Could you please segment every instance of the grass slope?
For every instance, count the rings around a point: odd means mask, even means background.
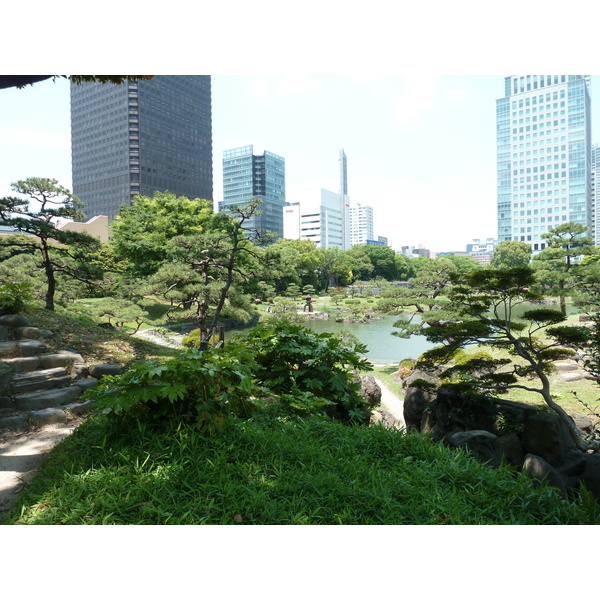
[[[318,421],[286,422],[271,419],[244,421],[232,419],[222,433],[205,437],[190,425],[159,431],[130,420],[118,423],[99,416],[85,423],[49,455],[39,476],[27,487],[14,510],[5,518],[5,523],[34,524],[484,524],[600,524],[600,505],[593,501],[566,501],[555,488],[535,489],[532,481],[506,469],[489,469],[461,451],[451,450],[424,437],[378,427],[352,427]]]

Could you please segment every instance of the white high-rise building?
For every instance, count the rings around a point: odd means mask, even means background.
[[[600,145],[594,144],[592,148],[592,158],[591,162],[592,178],[592,205],[593,239],[595,245],[600,245],[600,174],[598,170],[600,167]]]
[[[284,238],[289,239],[313,240],[319,248],[336,248],[343,249],[348,247],[348,240],[344,240],[344,232],[343,223],[349,221],[349,208],[344,205],[345,214],[342,214],[342,207],[340,203],[340,195],[322,188],[312,188],[298,194],[283,208],[284,224]]]
[[[357,204],[350,207],[350,246],[362,244],[366,244],[368,240],[374,240],[373,219],[373,208],[365,205]]]
[[[586,75],[513,75],[505,78],[505,97],[497,100],[496,111],[497,118],[498,220],[498,242],[514,240],[530,243],[534,252],[541,250],[546,246],[541,234],[563,223],[574,222],[586,225],[591,233],[593,228],[592,210],[590,77]]]

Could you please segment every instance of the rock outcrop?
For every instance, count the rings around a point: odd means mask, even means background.
[[[487,396],[461,385],[442,385],[432,386],[430,378],[414,373],[412,382],[407,388],[404,403],[404,417],[407,427],[420,432],[427,433],[434,439],[454,447],[465,447],[477,459],[495,467],[506,464],[522,469],[524,473],[536,480],[556,487],[566,494],[578,489],[582,484],[600,500],[600,455],[592,451],[584,452],[577,449],[568,429],[559,415],[528,405]],[[589,435],[595,425],[584,415],[573,415],[574,422],[583,435]]]

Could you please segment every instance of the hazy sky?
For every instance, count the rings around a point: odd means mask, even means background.
[[[256,154],[268,150],[286,158],[286,191],[289,200],[306,188],[321,187],[335,192],[339,191],[339,149],[344,148],[348,162],[348,185],[351,202],[370,205],[374,208],[375,235],[387,236],[394,247],[421,244],[434,251],[464,250],[473,237],[496,237],[496,174],[495,101],[504,94],[503,75],[313,76],[212,76],[214,199],[222,199],[222,151],[251,143]],[[33,176],[54,177],[71,189],[69,85],[66,80],[41,82],[25,89],[0,89],[0,195],[11,195],[10,182]],[[600,101],[593,102],[593,123],[600,124]],[[592,77],[592,98],[600,92],[600,75]],[[592,141],[600,142],[600,133]]]

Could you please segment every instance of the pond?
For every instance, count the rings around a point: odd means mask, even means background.
[[[339,323],[332,319],[326,320],[317,319],[304,322],[300,324],[319,333],[332,333],[346,330],[354,335],[359,341],[367,346],[368,350],[364,356],[372,362],[378,364],[384,364],[397,363],[406,358],[417,358],[422,352],[434,346],[422,336],[414,336],[406,340],[391,334],[394,330],[393,323],[397,321],[399,317],[395,316],[388,316],[366,323]],[[231,333],[247,331],[247,329],[241,329],[231,330]]]

